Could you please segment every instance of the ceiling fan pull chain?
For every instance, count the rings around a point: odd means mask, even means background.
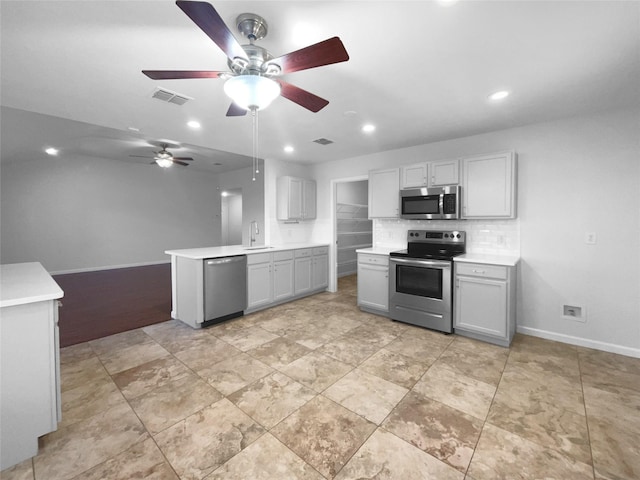
[[[259,168],[258,151],[259,129],[259,125],[258,110],[256,107],[255,112],[255,141],[256,145],[255,150],[255,173],[259,174]]]
[[[256,167],[257,161],[257,117],[257,108],[251,108],[252,122],[252,132],[253,136],[252,140],[252,181],[255,181],[256,179],[255,173],[257,169]]]

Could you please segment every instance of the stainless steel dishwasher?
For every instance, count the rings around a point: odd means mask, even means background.
[[[245,255],[204,259],[204,321],[203,326],[243,315],[247,305],[247,264]]]

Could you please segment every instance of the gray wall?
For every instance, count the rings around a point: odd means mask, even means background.
[[[0,259],[3,264],[34,261],[41,262],[47,270],[53,273],[169,261],[164,250],[217,245],[220,241],[220,201],[217,176],[182,168],[162,169],[158,167],[90,157],[71,157],[59,156],[23,161],[3,162],[1,166],[1,216]]]

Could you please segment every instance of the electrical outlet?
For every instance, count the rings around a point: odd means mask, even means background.
[[[595,232],[586,232],[585,235],[585,244],[594,245],[597,243],[597,237]]]
[[[586,312],[583,306],[569,305],[564,304],[562,308],[562,314],[563,318],[577,321],[582,322],[586,322]]]

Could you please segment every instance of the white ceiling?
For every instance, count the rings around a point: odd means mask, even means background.
[[[640,1],[461,1],[446,7],[436,1],[211,1],[234,34],[236,17],[245,11],[262,15],[270,25],[267,37],[257,43],[277,56],[336,35],[341,38],[350,56],[350,61],[286,75],[283,79],[330,101],[329,106],[315,114],[281,97],[259,114],[259,156],[303,163],[323,162],[614,108],[640,104]],[[171,1],[1,1],[2,107],[2,145],[3,162],[40,153],[44,142],[81,153],[130,161],[128,155],[155,150],[146,141],[164,139],[184,144],[175,154],[190,153],[196,160],[191,168],[222,169],[247,165],[251,154],[251,117],[225,117],[230,102],[223,92],[223,79],[152,81],[141,73],[142,69],[227,70],[225,54]],[[194,98],[181,107],[150,98],[157,86]],[[502,103],[488,102],[487,95],[503,88],[513,93]],[[378,126],[374,134],[364,135],[359,129],[365,121]],[[199,120],[203,127],[196,132],[185,125],[189,119]],[[335,142],[325,147],[312,142],[322,136]],[[294,154],[283,153],[285,143],[295,146]]]

